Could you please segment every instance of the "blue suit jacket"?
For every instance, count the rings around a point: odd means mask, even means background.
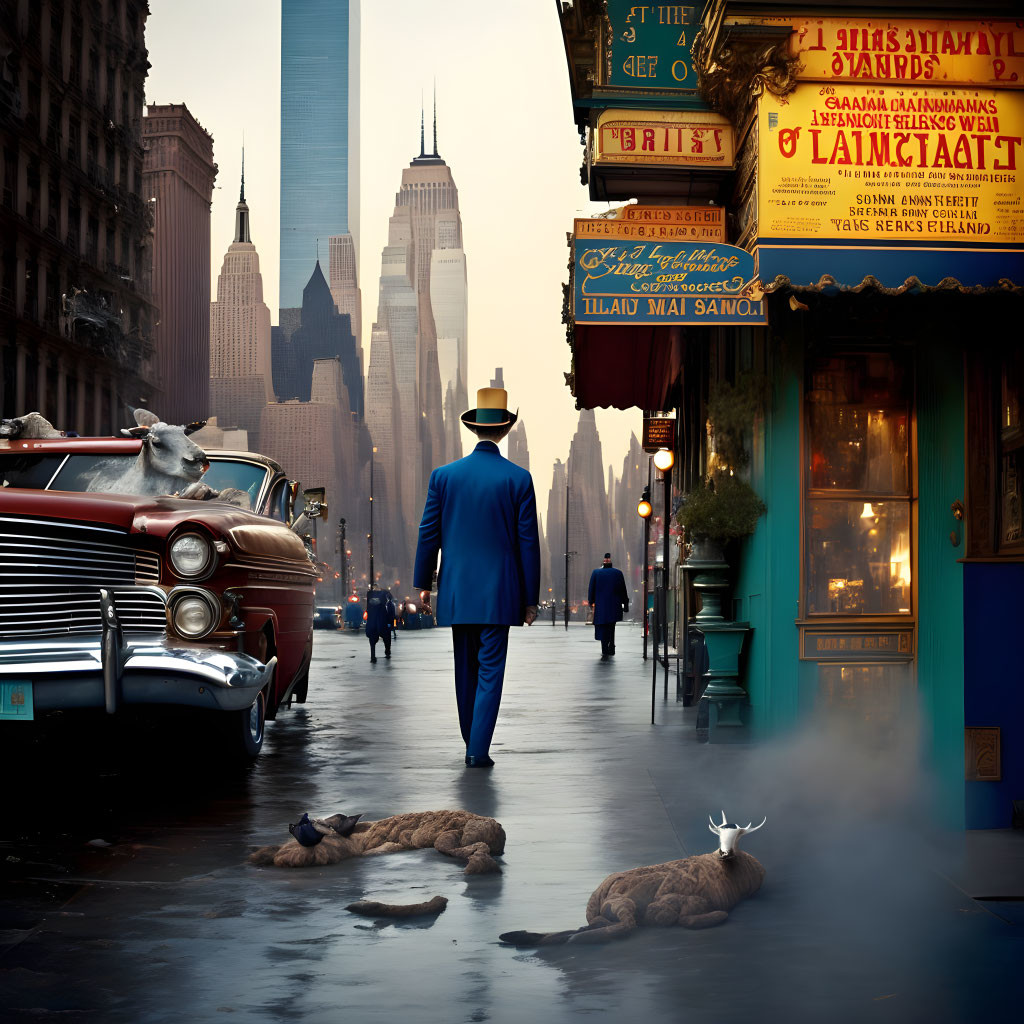
[[[623,616],[623,609],[628,609],[629,599],[623,575],[619,569],[609,566],[604,566],[593,571],[590,581],[588,599],[594,610],[593,623],[597,625],[620,621]]]
[[[418,539],[413,580],[416,590],[431,590],[439,550],[442,557],[434,609],[438,625],[470,624],[523,625],[526,606],[539,604],[540,553],[534,488],[530,473],[501,456],[495,443],[481,440],[467,457],[432,471]]]

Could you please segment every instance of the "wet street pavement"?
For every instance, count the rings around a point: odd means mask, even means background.
[[[619,629],[617,658],[602,663],[591,629],[540,624],[513,632],[491,770],[465,768],[455,710],[449,630],[400,633],[392,659],[371,666],[362,636],[318,631],[308,704],[280,712],[256,766],[240,773],[208,764],[202,743],[180,719],[141,723],[134,735],[104,719],[57,728],[44,744],[4,746],[0,865],[0,1019],[118,1022],[293,1021],[733,1021],[972,1021],[1019,1006],[1016,977],[1024,960],[1024,904],[1002,899],[1023,880],[1003,877],[996,892],[971,891],[964,836],[931,833],[922,819],[928,790],[907,737],[890,751],[823,723],[770,745],[698,743],[694,711],[658,694],[656,724],[650,725],[650,678],[636,627]],[[555,930],[582,926],[588,895],[608,873],[716,849],[706,824],[724,808],[730,821],[769,820],[740,846],[766,866],[765,886],[718,928],[702,931],[643,929],[618,943],[528,951],[504,946],[497,935],[510,929]],[[300,814],[363,813],[365,817],[457,807],[498,818],[509,836],[501,875],[463,876],[461,864],[430,849],[300,870],[252,867],[245,858],[256,846],[283,842]],[[440,917],[394,922],[354,916],[343,908],[359,898],[411,904],[438,894],[450,900]]]

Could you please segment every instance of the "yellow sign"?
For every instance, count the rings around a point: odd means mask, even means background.
[[[878,20],[817,18],[747,17],[730,19],[731,24],[737,22],[794,26],[789,50],[802,61],[799,79],[829,81],[871,81],[926,85],[975,85],[999,88],[1024,88],[1024,22],[1004,21]]]
[[[670,241],[674,240],[725,241],[724,208],[711,206],[690,206],[658,207],[634,204],[611,211],[614,216],[575,221],[577,237],[647,240],[654,239]]]
[[[1024,94],[988,90],[844,85],[818,87],[806,82],[790,93],[785,104],[766,91],[758,102],[758,236],[764,238],[897,239],[931,245],[978,243],[1024,244]]]
[[[601,164],[640,164],[670,166],[729,168],[733,167],[735,150],[734,129],[727,119],[715,113],[699,111],[637,111],[612,109],[601,112],[594,133],[594,162]]]

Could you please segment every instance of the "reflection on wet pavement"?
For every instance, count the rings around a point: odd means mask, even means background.
[[[26,736],[3,745],[4,810],[0,836],[0,1019],[123,1022],[286,1020],[565,1021],[579,1017],[636,1021],[962,1021],[1011,1003],[1021,930],[965,897],[932,868],[936,850],[918,812],[921,784],[905,759],[880,765],[880,755],[813,733],[762,746],[697,744],[693,710],[658,699],[658,724],[650,726],[650,683],[637,632],[624,629],[616,659],[602,663],[590,630],[537,627],[514,632],[490,772],[465,768],[455,713],[449,632],[440,630],[400,634],[392,660],[370,665],[362,636],[318,631],[309,702],[278,715],[256,766],[232,771],[203,757],[207,738],[186,715],[112,721],[100,715],[65,720],[34,743]],[[642,929],[619,944],[526,951],[503,946],[496,937],[508,929],[554,930],[582,925],[588,895],[608,873],[714,849],[706,818],[725,808],[731,821],[768,816],[768,825],[742,845],[768,869],[764,889],[710,931]],[[251,867],[244,859],[257,846],[282,842],[300,813],[386,815],[446,807],[497,817],[509,834],[502,875],[464,877],[459,863],[428,849],[296,871]],[[417,903],[439,893],[450,899],[446,912],[434,918],[378,921],[344,911],[356,899]]]

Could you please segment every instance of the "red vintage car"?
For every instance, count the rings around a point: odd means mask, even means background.
[[[104,707],[112,715],[125,705],[180,705],[218,713],[208,717],[222,732],[221,748],[244,757],[256,757],[262,745],[265,719],[274,719],[280,707],[306,700],[311,655],[315,570],[303,540],[290,526],[297,489],[273,461],[249,452],[209,452],[204,483],[246,494],[253,512],[221,501],[96,491],[97,467],[109,474],[133,469],[148,438],[62,438],[0,442],[0,728],[24,728],[16,720],[32,720],[54,710]]]

